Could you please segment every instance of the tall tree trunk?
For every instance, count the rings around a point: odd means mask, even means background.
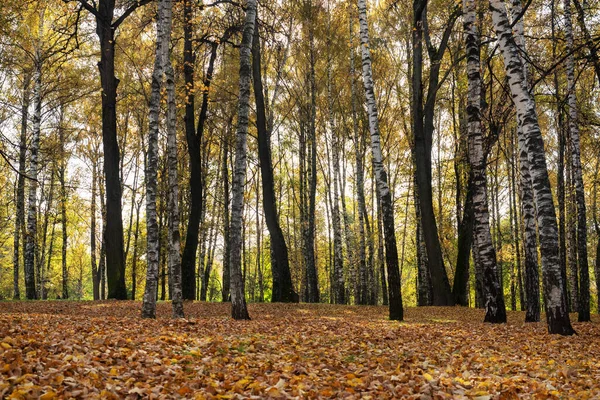
[[[131,299],[134,300],[136,299],[137,282],[137,270],[138,248],[139,230],[140,210],[142,203],[141,199],[135,206],[136,210],[135,209],[136,214],[134,236],[133,251],[132,270],[131,274],[132,284],[132,292]]]
[[[100,287],[100,299],[105,301],[106,297],[106,243],[105,239],[106,229],[106,212],[105,197],[104,186],[102,180],[100,176],[98,176],[98,184],[100,199],[102,228],[101,226],[101,240],[100,257],[98,270]]]
[[[540,318],[540,306],[539,271],[538,262],[536,213],[530,168],[525,134],[522,125],[518,122],[517,131],[517,137],[520,181],[521,212],[524,224],[523,235],[523,242],[525,261],[526,317],[525,322],[538,322]],[[524,27],[522,15],[522,8],[520,0],[512,0],[511,14],[514,21],[521,15],[514,28],[515,34],[514,41],[521,51],[525,51]],[[528,91],[528,70],[527,66],[519,55],[522,65],[523,81]],[[560,178],[563,170],[559,170],[559,206],[560,204]],[[560,249],[564,249],[564,234],[561,235],[561,242]],[[563,270],[561,261],[559,256],[559,269]],[[561,215],[562,226],[564,231],[564,219]]]
[[[573,32],[571,16],[571,9],[570,0],[564,0],[566,50],[572,53],[568,56],[566,66],[568,85],[567,91],[568,95],[569,123],[569,128],[571,141],[572,163],[572,167],[575,189],[575,197],[577,209],[577,243],[579,278],[579,291],[578,318],[579,322],[585,322],[590,321],[589,265],[588,267],[587,241],[587,224],[586,215],[585,192],[580,152],[580,146],[577,105],[575,71],[573,49]]]
[[[97,172],[97,164],[92,160],[92,185],[91,189],[90,228],[90,254],[92,275],[93,295],[93,300],[99,300],[100,296],[99,289],[99,280],[97,264],[96,237],[96,203],[97,189],[96,182],[98,173]]]
[[[423,34],[428,35],[426,21],[427,0],[413,0],[413,47],[412,60],[413,64],[412,77],[413,128],[417,184],[422,232],[427,251],[428,263],[433,290],[432,305],[454,305],[454,300],[445,268],[432,201],[432,191],[431,154],[433,127],[433,120],[441,61],[447,45],[451,29],[458,14],[454,11],[449,21],[438,49],[428,48],[428,52],[431,59],[431,69],[429,79],[429,85],[425,107],[423,103],[422,76],[423,72],[423,54],[422,50]]]
[[[558,233],[555,210],[553,202],[544,151],[544,145],[538,121],[534,99],[527,89],[523,67],[507,16],[505,4],[502,0],[490,0],[494,28],[499,41],[499,46],[503,57],[508,80],[520,125],[524,136],[537,211],[543,272],[546,306],[546,314],[549,332],[564,335],[570,335],[575,332],[571,326],[566,301],[562,294],[565,283],[561,274],[558,253]]]
[[[169,199],[168,204],[169,214],[169,268],[171,273],[170,277],[172,282],[172,314],[174,318],[184,318],[182,287],[182,280],[180,242],[180,223],[179,200],[177,140],[176,121],[177,115],[175,87],[175,76],[170,57],[171,52],[167,51],[165,59],[165,70],[167,97],[167,143],[168,165],[168,181]],[[166,38],[168,44],[171,40],[172,8],[172,0],[166,0],[165,20]],[[192,279],[195,284],[195,277],[192,272]],[[195,292],[195,285],[192,294],[192,299]],[[191,266],[196,268],[195,263]]]
[[[184,0],[183,10],[184,16],[184,51],[183,56],[186,97],[184,121],[189,160],[190,176],[189,180],[190,192],[190,212],[187,223],[186,236],[181,265],[182,275],[182,289],[183,299],[194,300],[196,289],[195,265],[203,203],[203,194],[201,147],[203,128],[207,106],[208,88],[204,81],[202,106],[197,132],[194,125],[195,119],[194,74],[195,55],[193,49],[193,0]],[[209,86],[212,76],[212,69],[216,55],[216,46],[213,46],[209,63],[209,68],[206,78]]]
[[[32,137],[30,147],[30,158],[28,176],[32,179],[29,186],[28,203],[28,208],[26,234],[26,243],[24,257],[24,268],[26,295],[27,299],[37,299],[35,283],[35,255],[37,243],[37,212],[38,162],[38,155],[40,144],[41,116],[42,106],[42,80],[41,49],[39,44],[36,53],[36,58],[34,76],[34,89],[33,100],[34,104],[33,127]],[[40,18],[40,27],[43,28],[43,12]]]
[[[147,264],[146,283],[142,307],[142,318],[156,318],[156,307],[160,254],[160,233],[157,221],[157,200],[159,157],[159,124],[161,91],[165,69],[165,62],[169,52],[169,43],[168,38],[170,34],[165,23],[166,8],[171,6],[170,0],[160,0],[158,6],[158,16],[156,26],[156,45],[154,67],[152,78],[151,95],[149,105],[149,115],[148,146],[145,176],[146,186],[146,214],[147,236]],[[163,284],[163,297],[165,289]]]
[[[17,300],[20,299],[19,277],[21,243],[22,231],[25,227],[25,184],[26,164],[27,142],[27,127],[29,115],[31,73],[28,71],[23,74],[22,102],[21,107],[21,124],[19,148],[19,171],[17,183],[16,215],[15,220],[13,264],[13,299]]]
[[[469,161],[471,166],[473,197],[473,214],[474,220],[473,227],[475,238],[475,243],[478,248],[479,260],[482,266],[485,298],[485,322],[498,323],[506,323],[506,311],[498,273],[495,249],[492,243],[489,220],[486,171],[487,161],[487,147],[483,136],[481,124],[481,90],[482,82],[481,75],[479,34],[476,22],[476,11],[475,0],[464,0],[463,5],[467,63],[468,90],[467,107],[467,124],[469,147]]]
[[[230,230],[230,204],[229,173],[228,163],[229,157],[229,129],[226,127],[226,136],[223,142],[223,157],[221,166],[222,170],[223,190],[223,200],[224,204],[223,213],[223,237],[224,243],[222,281],[222,301],[226,302],[230,301],[230,253],[231,249]]]
[[[263,208],[267,226],[271,239],[271,264],[273,280],[272,302],[299,302],[299,297],[295,292],[292,284],[287,244],[279,222],[279,217],[277,211],[277,202],[275,196],[274,179],[270,140],[272,132],[267,119],[264,92],[261,71],[261,47],[259,34],[258,23],[255,23],[252,47],[252,67],[254,92],[256,107],[256,118],[258,138],[258,152],[260,163]]]
[[[100,73],[102,92],[102,127],[105,181],[106,185],[106,230],[105,234],[106,266],[108,289],[108,298],[127,300],[127,292],[125,284],[125,268],[123,234],[122,207],[121,205],[122,193],[120,178],[120,153],[117,135],[116,111],[117,99],[117,88],[119,81],[115,76],[115,31],[117,27],[113,22],[115,7],[115,0],[100,0],[96,14],[96,32],[100,42],[101,59],[98,65]]]
[[[470,258],[471,250],[473,243],[473,221],[474,217],[473,212],[473,173],[469,171],[466,194],[463,211],[463,215],[460,222],[458,232],[458,242],[457,246],[458,250],[453,287],[453,294],[457,305],[465,306],[469,306],[469,280]]]
[[[247,0],[246,14],[240,51],[238,121],[236,135],[236,149],[233,180],[232,185],[232,203],[230,232],[231,249],[230,260],[232,317],[237,320],[245,320],[250,319],[246,305],[244,286],[241,269],[242,233],[244,202],[244,190],[246,181],[247,139],[250,106],[249,102],[252,76],[251,52],[256,20],[257,0]]]
[[[309,154],[308,171],[308,196],[307,227],[305,235],[306,258],[307,296],[306,301],[312,303],[318,303],[320,299],[315,251],[315,232],[316,226],[315,222],[316,206],[317,170],[317,147],[316,124],[316,86],[315,59],[314,30],[315,21],[314,8],[312,0],[307,1],[309,20],[308,30],[309,52],[310,62],[308,78],[310,103],[309,107],[308,124],[308,133],[307,142]]]
[[[340,200],[340,195],[339,190],[340,182],[338,182],[340,163],[338,138],[338,134],[335,127],[333,105],[331,59],[330,50],[328,41],[327,74],[327,91],[328,113],[328,127],[331,140],[333,168],[332,175],[333,196],[332,201],[332,216],[333,238],[334,247],[333,248],[333,286],[334,300],[336,304],[346,304],[345,293],[342,235],[339,204]],[[359,268],[359,271],[364,270],[365,256],[363,251],[360,262],[363,268]],[[359,304],[365,304],[362,300],[362,295]],[[348,254],[354,249],[348,248]],[[364,244],[364,231],[363,233],[363,246]]]
[[[380,139],[378,115],[372,72],[367,14],[366,0],[358,0],[363,73],[363,79],[368,110],[373,165],[382,208],[383,226],[385,242],[385,251],[388,279],[389,305],[389,317],[393,320],[403,320],[403,310],[398,261],[398,253],[395,233],[394,214],[387,174],[383,164]]]
[[[67,253],[68,239],[67,224],[68,226],[67,215],[67,200],[66,177],[66,167],[65,140],[66,142],[64,127],[62,126],[64,114],[63,106],[60,107],[60,117],[58,129],[59,136],[60,154],[59,170],[58,173],[60,185],[61,223],[62,227],[62,251],[61,255],[62,275],[62,299],[69,299],[68,280]]]

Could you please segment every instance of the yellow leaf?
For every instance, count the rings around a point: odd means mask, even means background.
[[[428,382],[434,381],[433,380],[434,378],[428,373],[424,373],[423,376]]]
[[[5,349],[9,349],[13,347],[8,343],[4,342],[2,342],[1,344],[0,342],[0,346]]]
[[[113,376],[117,376],[118,374],[118,372],[116,368],[111,368],[111,371],[110,369],[109,375]]]
[[[39,397],[39,400],[52,400],[57,398],[57,394],[54,391],[50,390]]]

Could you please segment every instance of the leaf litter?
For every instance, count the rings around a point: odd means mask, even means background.
[[[249,304],[252,321],[234,321],[229,316],[229,305],[220,303],[185,303],[186,320],[171,320],[170,303],[158,303],[157,320],[140,319],[140,302],[93,302],[50,301],[46,302],[0,302],[0,397],[14,399],[101,398],[105,399],[172,398],[221,399],[261,398],[468,399],[569,398],[600,399],[600,329],[598,316],[590,323],[573,323],[579,335],[570,337],[549,336],[544,322],[525,325],[523,312],[509,312],[509,323],[500,325],[483,324],[483,311],[456,307],[430,307],[408,308],[402,323],[387,320],[387,308],[371,306]]]

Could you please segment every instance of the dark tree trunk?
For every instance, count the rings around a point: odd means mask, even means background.
[[[432,191],[431,155],[435,101],[439,80],[440,62],[446,48],[450,33],[456,19],[457,13],[453,13],[438,49],[429,48],[429,54],[432,61],[426,103],[423,102],[423,54],[422,50],[423,34],[428,35],[426,27],[427,15],[426,16],[427,0],[413,0],[413,46],[412,95],[413,117],[413,133],[415,142],[416,186],[418,191],[423,235],[427,250],[427,255],[433,290],[432,305],[454,305],[454,300],[444,264],[443,258],[433,206]]]
[[[13,299],[17,300],[20,299],[19,277],[20,261],[20,251],[22,232],[25,227],[25,184],[26,164],[27,142],[27,127],[29,115],[30,95],[30,87],[31,77],[30,72],[25,72],[23,78],[22,106],[21,109],[21,125],[19,149],[19,172],[17,180],[17,188],[16,211],[14,236],[13,275]]]
[[[465,306],[469,306],[469,281],[470,257],[473,240],[473,176],[470,171],[469,174],[466,191],[466,197],[463,210],[463,215],[460,222],[458,232],[458,250],[453,288],[453,294],[457,305]]]
[[[263,208],[267,226],[271,239],[271,266],[273,274],[272,302],[299,302],[299,296],[295,293],[292,283],[289,262],[288,251],[283,232],[279,223],[279,218],[277,214],[277,205],[275,195],[273,169],[271,157],[270,132],[267,128],[266,111],[261,72],[261,50],[258,23],[256,23],[254,29],[254,36],[252,50],[253,83],[256,108],[256,120],[258,136],[258,152],[260,163]]]

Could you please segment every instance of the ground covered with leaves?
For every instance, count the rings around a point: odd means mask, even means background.
[[[600,398],[600,321],[596,315],[593,323],[573,324],[579,335],[571,337],[549,336],[544,323],[524,324],[524,313],[509,312],[509,323],[500,325],[483,324],[482,310],[431,307],[408,309],[403,323],[387,321],[387,308],[320,305],[250,304],[249,311],[254,320],[240,322],[229,319],[229,304],[186,303],[187,320],[170,320],[170,303],[159,303],[158,320],[141,320],[139,302],[58,302],[0,302],[0,398],[266,398],[436,398],[512,399],[516,398]]]

